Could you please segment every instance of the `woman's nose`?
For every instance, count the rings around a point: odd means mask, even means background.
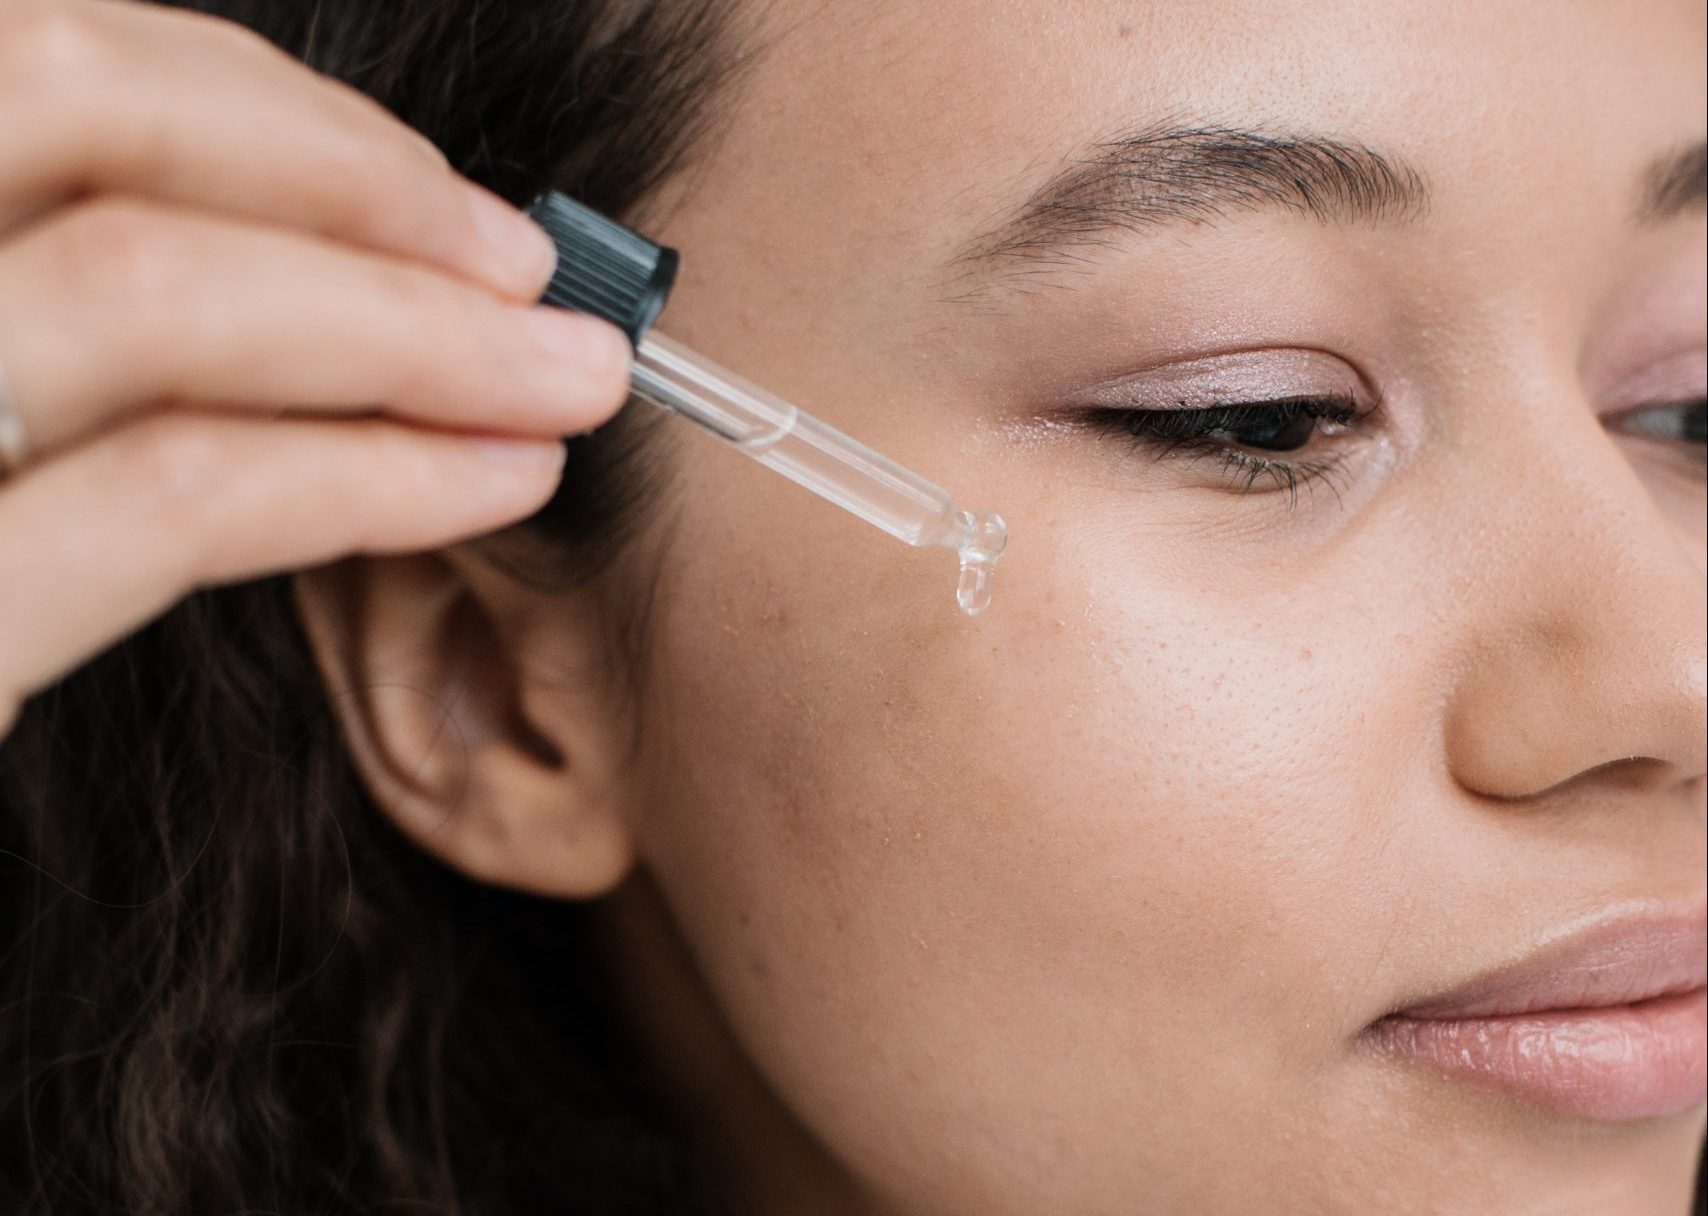
[[[1448,763],[1461,787],[1501,800],[1529,798],[1582,778],[1649,789],[1677,787],[1701,778],[1705,763],[1705,620],[1707,616],[1701,535],[1652,499],[1626,448],[1607,433],[1587,408],[1562,422],[1558,407],[1515,419],[1523,440],[1493,477],[1480,479],[1495,492],[1481,503],[1477,566],[1465,585],[1470,640],[1445,720]]]

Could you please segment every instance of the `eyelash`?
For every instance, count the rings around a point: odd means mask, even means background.
[[[1339,498],[1341,488],[1334,479],[1344,471],[1342,456],[1332,455],[1290,461],[1264,455],[1232,436],[1259,425],[1280,431],[1308,420],[1312,436],[1354,430],[1371,411],[1360,414],[1358,402],[1348,394],[1280,398],[1266,401],[1221,403],[1210,406],[1160,410],[1116,407],[1098,410],[1088,419],[1098,430],[1128,439],[1150,452],[1155,459],[1184,454],[1196,460],[1218,458],[1240,493],[1254,492],[1265,481],[1271,489],[1286,491],[1289,510],[1296,507],[1301,485],[1308,489],[1322,483]]]
[[[1704,415],[1708,410],[1708,403],[1701,396],[1677,401],[1646,404],[1627,411],[1614,419],[1615,428],[1624,432],[1698,448],[1703,447],[1705,430]],[[1671,415],[1665,430],[1657,432],[1652,426],[1638,426],[1639,422]],[[1676,428],[1677,434],[1666,433]]]
[[[1098,431],[1116,434],[1149,451],[1154,459],[1184,454],[1195,460],[1218,459],[1240,493],[1250,493],[1266,482],[1270,489],[1286,491],[1289,511],[1297,506],[1300,487],[1326,486],[1339,500],[1342,486],[1335,481],[1344,474],[1344,459],[1338,454],[1295,460],[1267,456],[1232,437],[1239,432],[1261,424],[1279,431],[1309,420],[1311,436],[1355,430],[1374,410],[1359,411],[1358,402],[1348,394],[1279,398],[1265,401],[1220,403],[1205,407],[1188,407],[1183,401],[1178,409],[1105,408],[1096,411],[1086,420]],[[1677,413],[1682,435],[1666,439],[1700,448],[1704,402],[1698,398],[1677,402],[1652,404],[1629,412],[1627,423],[1641,417]]]

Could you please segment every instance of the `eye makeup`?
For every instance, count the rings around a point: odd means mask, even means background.
[[[1281,491],[1290,508],[1297,506],[1300,490],[1322,485],[1338,496],[1347,471],[1344,447],[1376,410],[1375,394],[1346,362],[1324,352],[1304,349],[1266,349],[1225,353],[1166,365],[1123,376],[1074,396],[1051,414],[1057,423],[1098,435],[1122,439],[1157,461],[1185,459],[1195,466],[1206,463],[1215,470],[1219,485],[1243,493]]]
[[[1097,410],[1083,417],[1085,424],[1104,433],[1126,436],[1157,460],[1185,457],[1198,461],[1209,458],[1227,475],[1229,486],[1243,493],[1266,490],[1285,491],[1290,508],[1296,506],[1300,488],[1321,484],[1337,494],[1336,476],[1344,472],[1344,460],[1339,454],[1303,455],[1324,446],[1316,436],[1332,437],[1350,432],[1358,417],[1356,403],[1346,398],[1296,397],[1165,410],[1110,408]]]
[[[1323,350],[1292,347],[1266,347],[1217,353],[1138,368],[1066,395],[1061,404],[1069,408],[1104,406],[1123,408],[1200,408],[1220,403],[1253,402],[1304,397],[1370,399],[1375,395],[1359,373],[1344,360]]]
[[[1701,445],[1705,441],[1704,400],[1708,393],[1708,356],[1698,349],[1654,361],[1619,385],[1613,396],[1608,425],[1625,433]]]

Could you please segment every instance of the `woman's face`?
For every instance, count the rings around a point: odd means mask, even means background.
[[[1639,1120],[1586,1119],[1374,1051],[1364,1029],[1384,1014],[1517,957],[1557,929],[1622,908],[1691,908],[1703,888],[1704,470],[1701,445],[1663,437],[1704,394],[1703,7],[1690,3],[1472,3],[886,2],[773,5],[757,14],[756,52],[719,135],[652,218],[686,270],[660,328],[1008,520],[1012,536],[988,614],[958,613],[951,554],[910,550],[684,426],[666,432],[676,479],[662,530],[630,818],[652,895],[617,897],[636,953],[655,914],[683,948],[629,965],[684,1091],[723,1137],[756,1204],[833,1185],[886,1213],[1683,1211],[1703,1110]],[[1187,410],[1280,399],[1293,405],[1223,416],[1240,438],[1193,436]],[[706,1014],[657,1007],[684,975],[707,996]]]

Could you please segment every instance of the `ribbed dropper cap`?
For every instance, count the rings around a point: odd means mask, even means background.
[[[675,279],[679,256],[674,249],[657,245],[628,228],[556,191],[536,199],[527,212],[553,239],[559,256],[551,280],[541,298],[543,303],[599,316],[622,328],[636,348],[664,305]]]

